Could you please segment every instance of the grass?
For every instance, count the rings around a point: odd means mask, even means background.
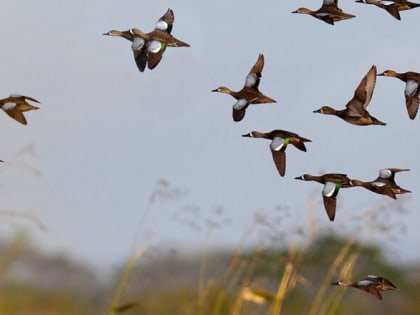
[[[331,286],[331,282],[341,279],[354,279],[366,275],[363,268],[367,259],[377,267],[381,264],[380,258],[376,257],[375,251],[366,252],[367,245],[374,235],[394,236],[394,231],[402,232],[394,220],[388,220],[383,207],[368,209],[362,217],[356,217],[354,222],[371,228],[364,234],[357,228],[342,241],[332,238],[324,238],[331,233],[314,218],[314,212],[319,210],[315,202],[311,199],[299,225],[291,228],[288,222],[276,226],[274,217],[258,214],[245,231],[235,250],[229,253],[229,263],[222,269],[217,269],[210,250],[205,242],[200,255],[199,264],[190,271],[196,278],[194,287],[179,283],[175,288],[163,288],[156,284],[142,290],[138,289],[148,276],[142,269],[147,255],[172,226],[180,223],[195,228],[207,241],[226,221],[219,210],[211,212],[212,217],[201,217],[201,230],[190,222],[198,223],[196,215],[190,221],[178,211],[168,216],[169,220],[156,229],[158,233],[146,233],[148,219],[157,205],[180,198],[184,195],[183,191],[172,187],[167,181],[159,181],[151,194],[137,225],[131,246],[129,257],[120,272],[112,293],[105,310],[100,313],[109,315],[126,314],[143,314],[240,315],[263,314],[272,315],[296,313],[313,315],[344,314],[343,307],[350,292],[343,288]],[[11,314],[25,314],[25,304],[31,307],[30,314],[48,313],[73,314],[98,314],[103,303],[89,303],[81,296],[59,292],[49,293],[20,285],[21,297],[15,294],[19,291],[8,285],[7,292],[0,287],[0,313]],[[3,279],[27,247],[25,234],[19,234],[1,254],[0,275]],[[372,297],[364,296],[365,303],[351,306],[352,310],[371,307]],[[249,244],[254,243],[257,238],[260,242],[251,250]],[[359,296],[368,295],[362,292],[354,292]]]
[[[341,279],[352,279],[358,273],[363,273],[357,266],[359,257],[366,243],[377,233],[387,234],[392,228],[378,218],[377,214],[383,211],[383,207],[367,210],[363,219],[370,221],[371,228],[368,233],[360,238],[360,233],[355,232],[329,257],[329,264],[322,270],[323,278],[312,281],[306,278],[302,273],[301,268],[311,259],[312,251],[317,239],[321,236],[318,224],[314,218],[315,202],[310,200],[308,206],[307,221],[302,224],[288,240],[288,249],[278,262],[273,262],[273,266],[277,265],[279,273],[274,277],[270,279],[261,276],[259,272],[265,256],[274,250],[272,240],[263,243],[250,252],[247,245],[259,229],[269,226],[270,219],[257,216],[254,222],[248,227],[231,258],[230,264],[223,276],[208,275],[209,267],[207,257],[208,253],[204,249],[201,255],[201,261],[198,271],[197,293],[195,298],[189,297],[188,311],[184,309],[184,314],[212,315],[231,314],[235,315],[244,314],[259,314],[276,315],[291,312],[287,305],[289,296],[299,294],[303,286],[311,286],[311,303],[307,304],[305,312],[311,315],[324,314],[338,314],[345,290],[341,288],[331,286],[331,282]],[[128,312],[136,306],[136,298],[129,299],[125,298],[128,302],[121,305],[124,289],[135,266],[154,241],[151,237],[139,250],[135,251],[135,244],[141,227],[139,224],[131,256],[121,276],[109,314]],[[151,198],[141,221],[147,216],[156,199]],[[210,227],[203,233],[208,237],[211,233]],[[359,223],[361,218],[355,218]],[[264,286],[271,287],[267,290]],[[277,279],[277,285],[273,286]]]

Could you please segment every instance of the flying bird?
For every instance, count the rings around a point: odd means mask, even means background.
[[[27,96],[12,94],[8,97],[0,100],[0,108],[8,115],[20,123],[26,125],[27,121],[23,113],[27,111],[40,109],[39,107],[31,105],[28,101],[37,102],[35,103],[40,103],[39,101],[33,98]]]
[[[145,33],[136,28],[132,28],[126,31],[112,30],[105,33],[103,35],[122,37],[132,42],[132,46],[131,46],[136,64],[140,72],[144,72],[147,64],[149,69],[154,69],[159,64],[166,49],[166,47],[189,47],[190,45],[172,36],[171,33],[174,21],[174,15],[172,10],[168,9],[166,13],[158,20],[153,31]]]
[[[346,188],[351,187],[351,181],[349,177],[345,174],[335,173],[328,173],[323,175],[318,176],[307,174],[297,177],[295,179],[307,181],[315,181],[324,185],[322,192],[324,206],[330,221],[334,221],[336,209],[336,198],[341,188]]]
[[[388,196],[393,199],[397,199],[393,190],[392,187],[382,182],[375,181],[371,181],[367,182],[356,179],[351,179],[351,186],[359,186],[369,190],[378,194],[380,194]]]
[[[395,77],[405,82],[406,84],[405,93],[404,91],[406,102],[406,107],[408,112],[409,118],[413,120],[416,116],[418,111],[419,106],[420,88],[420,73],[412,72],[398,73],[392,70],[387,70],[377,76],[382,76]]]
[[[275,103],[277,101],[265,95],[259,91],[259,86],[261,75],[264,65],[264,58],[263,54],[259,54],[258,59],[250,71],[246,78],[244,87],[239,91],[233,91],[226,87],[222,86],[216,89],[212,90],[212,92],[216,92],[225,93],[230,95],[238,101],[233,105],[233,112],[232,116],[234,121],[240,121],[244,118],[247,107],[251,104],[271,103]]]
[[[377,299],[382,300],[382,297],[379,291],[383,291],[394,290],[398,288],[390,281],[382,277],[374,275],[368,275],[367,277],[361,280],[357,281],[340,280],[331,284],[333,285],[344,286],[348,286],[356,288],[363,290],[376,297]]]
[[[376,6],[385,10],[396,19],[401,20],[400,13],[399,14],[400,11],[409,10],[416,7],[420,6],[420,4],[407,1],[408,0],[358,0],[354,2],[360,3],[371,4]]]
[[[292,12],[293,13],[308,14],[312,16],[329,24],[334,25],[334,22],[336,22],[348,19],[354,18],[355,16],[351,14],[345,13],[342,9],[338,7],[338,0],[323,0],[323,4],[319,9],[315,11],[305,8],[300,8]]]
[[[288,144],[292,144],[293,145],[300,150],[306,152],[306,148],[304,142],[311,142],[311,140],[302,137],[295,133],[283,130],[276,129],[266,133],[255,131],[251,131],[250,133],[242,135],[243,137],[262,138],[266,139],[271,140],[270,147],[272,154],[274,162],[278,171],[281,176],[285,176],[286,164],[286,153],[285,151]]]
[[[411,193],[411,191],[403,188],[396,184],[395,179],[395,174],[399,172],[406,171],[410,171],[410,169],[402,168],[387,168],[379,170],[379,174],[377,178],[373,181],[380,183],[383,183],[390,187],[394,193],[395,195],[400,194]]]
[[[352,99],[346,104],[346,108],[342,110],[337,110],[328,106],[324,106],[319,109],[314,111],[314,113],[320,113],[328,115],[335,115],[349,123],[362,126],[369,125],[387,125],[383,122],[370,115],[366,108],[367,108],[371,100],[376,81],[376,67],[372,66],[365,76],[364,76],[356,90]]]

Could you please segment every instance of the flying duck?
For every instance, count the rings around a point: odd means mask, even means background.
[[[349,123],[362,126],[371,125],[387,125],[383,122],[370,115],[366,108],[367,108],[371,100],[376,81],[376,66],[372,66],[365,76],[364,76],[356,90],[352,99],[346,104],[346,108],[342,110],[337,110],[328,106],[324,106],[319,109],[314,111],[314,113],[320,113],[328,115],[334,115],[339,117]]]
[[[398,73],[392,70],[387,70],[377,76],[384,76],[395,77],[405,82],[406,84],[405,93],[404,91],[406,102],[406,106],[408,113],[410,119],[414,119],[417,114],[419,106],[420,88],[419,89],[420,81],[420,73],[412,72]]]
[[[351,181],[349,177],[345,174],[335,173],[329,173],[319,176],[305,174],[301,176],[295,178],[295,179],[307,181],[315,181],[324,185],[322,192],[324,206],[330,221],[334,221],[336,209],[336,198],[341,187],[342,188],[346,188],[351,187]]]
[[[315,11],[305,8],[300,8],[292,12],[293,13],[308,14],[312,16],[329,24],[334,25],[334,22],[336,22],[348,19],[354,18],[355,16],[344,12],[341,8],[338,7],[338,0],[323,0],[323,4],[319,9]]]
[[[279,173],[282,178],[285,174],[286,166],[286,148],[289,143],[293,145],[300,150],[306,152],[306,148],[304,142],[311,142],[311,140],[302,137],[295,133],[283,130],[276,130],[265,133],[256,131],[252,131],[246,134],[242,135],[243,137],[262,138],[266,139],[271,140],[270,147],[272,154],[274,162]]]
[[[41,103],[39,101],[33,98],[26,96],[13,94],[8,97],[0,100],[0,108],[8,115],[20,123],[26,125],[27,123],[25,116],[24,117],[23,112],[40,109],[39,107],[29,104],[28,101],[32,101],[37,103]]]
[[[401,20],[400,13],[399,14],[400,11],[409,10],[416,7],[420,6],[420,4],[407,1],[408,0],[358,0],[355,2],[360,3],[371,4],[376,6],[385,10],[396,19]]]
[[[379,291],[383,291],[394,290],[398,288],[390,281],[382,277],[374,275],[368,275],[367,277],[362,279],[358,281],[354,281],[342,280],[332,283],[332,285],[344,286],[348,286],[356,288],[363,290],[376,297],[377,299],[382,300],[382,297]]]
[[[238,101],[233,105],[233,112],[232,116],[234,121],[240,121],[244,118],[247,107],[251,104],[271,103],[275,103],[277,101],[265,95],[259,91],[259,86],[261,75],[264,65],[264,58],[263,54],[259,54],[259,56],[256,62],[250,71],[246,78],[244,86],[240,91],[233,91],[228,88],[224,86],[212,90],[212,92],[216,92],[225,93],[230,95]]]
[[[140,72],[144,72],[147,64],[149,69],[153,69],[158,65],[161,60],[166,47],[190,47],[190,45],[178,39],[171,35],[174,19],[174,15],[172,10],[168,9],[166,13],[158,20],[153,31],[145,33],[135,27],[125,31],[112,30],[102,35],[122,37],[132,42],[132,49],[135,61]]]

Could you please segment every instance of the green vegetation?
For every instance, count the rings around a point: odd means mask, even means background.
[[[420,289],[420,264],[405,266],[388,261],[380,248],[369,243],[373,235],[379,235],[385,240],[395,238],[396,234],[401,233],[401,226],[381,207],[369,210],[361,217],[355,217],[352,223],[353,231],[340,231],[344,235],[338,235],[313,221],[314,202],[309,202],[307,221],[301,220],[298,227],[292,227],[288,221],[258,214],[235,249],[227,250],[204,249],[199,253],[160,250],[157,254],[153,252],[158,239],[172,224],[182,224],[193,227],[200,226],[197,232],[204,234],[204,242],[214,230],[221,227],[226,220],[223,216],[223,209],[219,207],[212,210],[210,216],[195,216],[190,221],[182,211],[175,211],[158,229],[161,233],[143,233],[148,219],[156,203],[174,201],[184,194],[182,190],[172,188],[167,181],[160,181],[151,195],[138,224],[133,241],[131,255],[125,264],[112,275],[106,275],[62,255],[48,256],[34,250],[28,242],[25,234],[17,234],[13,241],[0,243],[0,314],[16,315],[21,314],[101,314],[114,315],[123,314],[242,315],[265,314],[308,314],[312,315],[339,314],[417,314],[420,304],[417,296]],[[332,281],[361,279],[369,274],[375,274],[388,278],[398,287],[397,291],[383,293],[383,302],[360,290],[333,286]],[[276,213],[281,219],[288,218],[290,210],[286,207],[277,207],[269,213]],[[186,213],[194,213],[196,207],[188,206]],[[264,235],[256,242],[255,235]],[[359,228],[368,225],[369,231]]]
[[[124,281],[124,288],[121,292],[119,305],[111,309],[113,291],[121,282],[121,270],[114,276],[116,281],[98,281],[100,275],[94,276],[94,271],[67,258],[44,256],[24,244],[20,234],[12,243],[1,245],[0,251],[5,258],[14,250],[13,262],[2,260],[2,278],[0,284],[0,314],[164,314],[353,314],[359,312],[365,314],[415,314],[420,305],[417,295],[420,289],[420,280],[414,276],[420,272],[420,267],[396,266],[387,262],[379,248],[335,236],[319,236],[304,247],[273,250],[260,248],[243,252],[213,251],[206,253],[206,269],[203,273],[203,258],[189,254],[173,253],[162,255],[132,268]],[[384,300],[380,301],[359,290],[331,286],[330,282],[340,278],[357,279],[365,276],[367,272],[373,272],[390,278],[398,287],[397,291],[383,293]],[[36,261],[38,268],[31,267],[31,260]],[[51,279],[51,269],[57,278]]]

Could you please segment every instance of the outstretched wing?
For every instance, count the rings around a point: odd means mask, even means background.
[[[16,110],[11,110],[5,111],[7,115],[24,125],[27,125],[27,123],[26,119],[21,111],[14,109]]]
[[[256,62],[250,71],[246,78],[245,85],[245,87],[248,87],[258,89],[258,88],[260,81],[261,75],[264,65],[264,58],[263,54],[259,54],[259,56]]]
[[[284,150],[277,151],[273,150],[271,150],[274,162],[277,169],[281,177],[285,176],[286,166],[286,154]]]
[[[160,30],[165,31],[169,34],[171,33],[174,21],[174,15],[172,9],[169,8],[165,14],[158,20],[155,26],[155,30]]]
[[[407,109],[410,119],[414,119],[416,116],[418,111],[419,105],[420,90],[419,86],[419,82],[418,82],[414,80],[407,80],[405,91],[406,105]]]
[[[370,102],[372,97],[374,88],[376,83],[376,75],[377,73],[376,66],[373,65],[365,76],[364,76],[359,85],[355,91],[354,98],[358,100],[359,100],[362,105],[363,109],[366,109]]]

